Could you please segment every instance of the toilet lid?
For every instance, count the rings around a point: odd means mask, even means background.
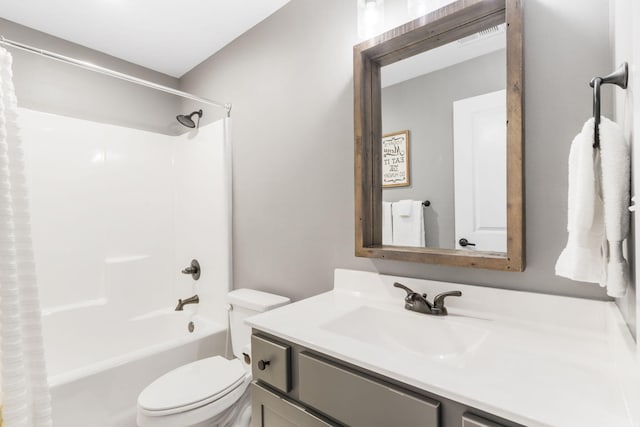
[[[215,356],[187,364],[171,371],[157,379],[143,390],[138,398],[138,404],[141,408],[151,411],[163,411],[182,408],[186,406],[193,406],[199,402],[203,405],[218,399],[237,387],[243,382],[246,372],[241,361],[237,359],[229,360],[219,356]]]

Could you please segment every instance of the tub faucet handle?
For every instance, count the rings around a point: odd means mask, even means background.
[[[198,280],[200,278],[201,270],[199,263],[195,258],[191,262],[190,266],[187,267],[182,270],[182,274],[186,274],[191,275],[194,280]]]

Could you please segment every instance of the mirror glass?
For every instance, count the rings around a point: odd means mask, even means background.
[[[502,24],[381,68],[382,128],[382,245],[437,248],[489,252],[507,252],[507,178],[506,71],[506,24]]]

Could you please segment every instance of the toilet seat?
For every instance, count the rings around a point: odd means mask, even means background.
[[[158,417],[182,413],[208,405],[211,412],[222,411],[233,403],[233,399],[224,399],[224,396],[242,394],[249,382],[249,375],[239,359],[228,360],[220,356],[216,356],[190,363],[173,370],[162,376],[145,388],[139,396],[138,401],[139,412],[147,416]],[[233,393],[239,388],[243,389]]]

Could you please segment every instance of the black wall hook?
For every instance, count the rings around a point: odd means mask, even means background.
[[[614,84],[626,90],[628,83],[628,63],[626,61],[612,73],[604,77],[596,77],[591,80],[589,84],[593,89],[593,104],[594,126],[594,139],[593,148],[599,148],[600,146],[599,125],[601,121],[601,116],[600,89],[602,84]]]

